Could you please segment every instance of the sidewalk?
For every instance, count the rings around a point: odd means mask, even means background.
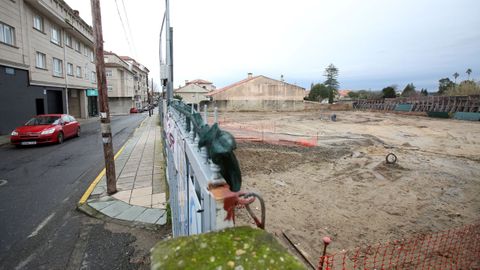
[[[4,145],[5,144],[9,144],[10,142],[10,135],[1,135],[0,138],[0,146]]]
[[[165,225],[167,221],[166,200],[166,189],[161,136],[161,129],[159,125],[159,116],[156,109],[154,115],[146,118],[136,130],[133,135],[115,156],[115,167],[117,178],[117,193],[110,196],[106,193],[106,184],[105,169],[100,173],[87,190],[79,203],[79,209],[91,215],[103,215],[112,218],[145,225]]]

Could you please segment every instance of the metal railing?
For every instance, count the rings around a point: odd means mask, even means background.
[[[202,118],[192,107],[173,100],[167,108],[165,100],[160,107],[164,134],[165,150],[167,165],[167,179],[169,187],[170,205],[172,216],[172,228],[174,237],[202,233],[233,226],[233,222],[226,219],[227,213],[224,209],[222,197],[212,193],[212,187],[224,185],[225,181],[220,172],[220,167],[211,160],[207,146],[199,147],[200,139],[200,128],[207,123],[207,112],[206,107]]]

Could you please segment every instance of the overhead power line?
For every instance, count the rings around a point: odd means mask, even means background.
[[[125,27],[125,25],[122,18],[118,4],[117,0],[115,0],[115,3],[117,11],[122,27],[125,37],[126,40],[130,50],[131,54],[135,57],[136,57],[136,53],[134,52],[133,47],[131,44],[130,40],[128,36],[129,36]]]
[[[127,12],[124,4],[124,0],[121,0],[123,9],[125,16],[126,20],[127,28],[129,32],[133,48],[133,49],[136,55],[137,50],[136,52],[135,40],[132,33],[129,21]]]

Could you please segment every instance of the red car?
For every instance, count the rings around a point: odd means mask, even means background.
[[[137,108],[132,107],[130,110],[130,113],[138,113],[138,112]]]
[[[11,143],[17,146],[24,145],[33,145],[47,143],[63,143],[64,139],[71,137],[80,136],[80,125],[73,116],[65,114],[46,114],[42,115],[38,115],[32,118],[22,126],[18,127],[11,133],[11,137],[10,139]]]

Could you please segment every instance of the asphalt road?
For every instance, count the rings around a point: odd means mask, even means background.
[[[135,269],[147,267],[148,248],[166,232],[150,231],[114,224],[88,217],[74,210],[78,201],[93,180],[103,168],[104,164],[99,121],[89,121],[82,125],[81,137],[67,140],[62,145],[55,145],[28,147],[18,149],[10,145],[0,146],[0,179],[8,182],[0,181],[0,269]],[[145,113],[133,115],[112,117],[112,125],[114,153],[120,148],[145,117]]]

